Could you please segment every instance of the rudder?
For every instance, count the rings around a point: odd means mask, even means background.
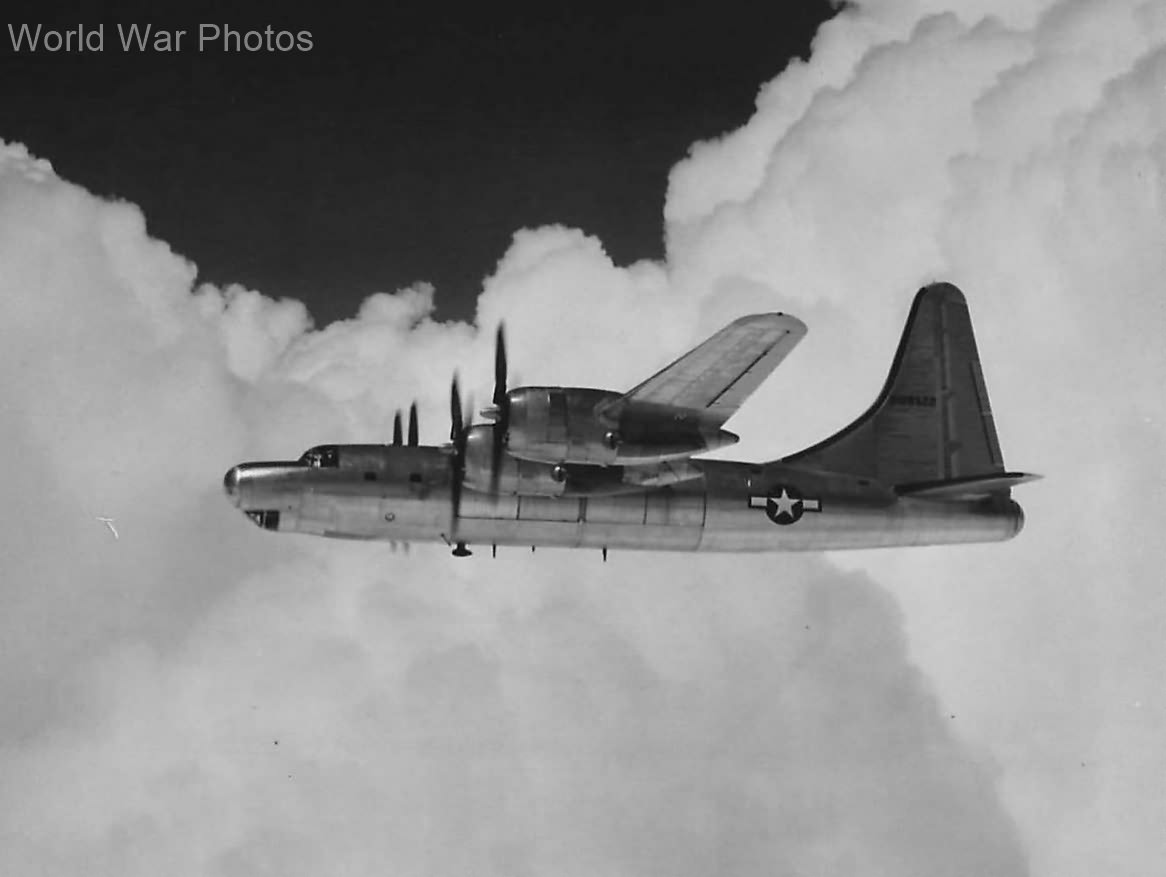
[[[900,489],[944,482],[982,480],[1006,474],[966,302],[961,290],[948,283],[935,283],[920,290],[914,300],[886,382],[874,403],[862,416],[830,438],[782,460],[782,463],[870,478]]]

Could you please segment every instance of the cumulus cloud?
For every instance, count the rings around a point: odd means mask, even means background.
[[[1164,267],[1163,171],[1166,167],[1166,20],[1160,3],[1049,3],[1008,20],[976,19],[963,4],[959,11],[927,17],[864,52],[852,71],[813,70],[820,51],[827,59],[852,51],[859,33],[896,29],[903,4],[863,4],[821,29],[811,63],[763,89],[756,118],[717,142],[702,144],[673,173],[669,201],[671,258],[718,277],[734,270],[769,279],[789,294],[845,304],[845,346],[816,332],[783,370],[808,396],[838,403],[797,410],[793,447],[841,424],[875,390],[882,370],[863,371],[893,339],[890,302],[900,286],[942,276],[958,282],[969,294],[1007,459],[1044,471],[1051,480],[1024,492],[1030,523],[1020,542],[986,552],[973,551],[954,569],[925,552],[838,559],[894,582],[905,609],[913,649],[959,717],[962,736],[988,747],[1002,763],[1004,800],[1022,827],[1036,873],[1142,873],[1162,856],[1163,804],[1148,798],[1144,778],[1166,773],[1160,749],[1150,742],[1166,715],[1157,694],[1166,680],[1163,648],[1152,631],[1166,616],[1160,587],[1162,492],[1144,480],[1162,454],[1164,360],[1158,339],[1166,321],[1158,290]],[[717,191],[716,171],[752,156],[754,180]],[[998,690],[988,679],[1014,683]]]
[[[1164,450],[1161,337],[1166,145],[1166,19],[1157,3],[1083,1],[1055,3],[852,3],[819,32],[812,55],[760,89],[755,117],[719,139],[698,145],[672,173],[665,212],[668,261],[617,266],[585,231],[556,227],[519,231],[485,284],[475,325],[436,322],[430,285],[370,297],[355,318],[315,330],[302,304],[238,287],[197,286],[194,266],[148,235],[140,210],[93,197],[14,144],[0,145],[0,435],[10,455],[0,563],[0,863],[6,873],[279,874],[389,871],[503,873],[1144,874],[1162,859],[1164,702],[1163,494],[1151,480]],[[248,525],[220,497],[220,473],[236,460],[290,457],[314,442],[387,437],[394,409],[419,399],[423,441],[445,436],[448,375],[456,368],[478,400],[488,396],[493,325],[507,319],[514,369],[523,380],[626,387],[742,310],[782,308],[808,320],[812,335],[734,422],[755,457],[790,452],[850,419],[878,389],[913,288],[932,278],[952,279],[968,292],[1006,458],[1050,477],[1024,492],[1028,529],[1007,545],[810,557],[691,557],[514,552],[453,562],[439,545],[391,555],[386,547],[273,536]],[[116,519],[117,541],[95,517]]]
[[[369,298],[356,319],[313,331],[302,306],[238,289],[193,288],[194,269],[146,234],[142,216],[131,205],[104,202],[29,165],[20,149],[8,147],[1,177],[15,325],[4,365],[26,376],[5,386],[9,446],[20,460],[5,568],[2,830],[5,869],[17,873],[365,873],[375,869],[512,873],[842,871],[860,859],[902,863],[918,873],[955,873],[953,861],[1000,873],[1018,872],[1023,855],[995,796],[989,762],[969,755],[951,735],[921,674],[910,666],[894,602],[861,574],[843,575],[813,557],[783,564],[779,581],[767,559],[624,556],[608,564],[547,552],[457,565],[442,547],[389,556],[385,547],[271,538],[240,520],[218,494],[221,468],[244,456],[285,455],[324,436],[367,433],[410,393],[438,408],[450,368],[487,362],[491,333],[432,321],[433,289],[421,287]],[[585,334],[540,343],[538,327],[556,311],[583,315],[583,290],[611,297],[603,308],[674,314],[673,336],[692,332],[699,303],[668,311],[663,266],[615,267],[595,240],[561,228],[520,234],[483,295],[482,312],[537,312],[514,321],[534,366],[564,358],[581,380],[595,353]],[[543,311],[537,298],[562,282],[576,285]],[[113,541],[96,516],[113,516],[123,537]]]

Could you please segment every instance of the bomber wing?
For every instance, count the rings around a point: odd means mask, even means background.
[[[625,409],[643,404],[647,406],[665,406],[698,411],[706,425],[719,427],[733,415],[745,400],[792,350],[808,331],[806,325],[795,317],[780,313],[764,313],[739,318],[621,397],[602,407],[603,418],[617,419]]]

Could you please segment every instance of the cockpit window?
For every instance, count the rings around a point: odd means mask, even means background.
[[[300,464],[314,468],[334,468],[338,466],[338,448],[334,446],[318,446],[306,451],[299,461]]]

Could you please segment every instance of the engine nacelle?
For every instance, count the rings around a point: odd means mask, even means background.
[[[553,463],[517,458],[505,452],[500,458],[497,487],[499,495],[528,495],[558,497],[598,496],[632,492],[701,477],[701,471],[686,461],[639,466],[600,466],[592,464]],[[493,426],[480,425],[471,428],[467,437],[465,468],[465,484],[470,488],[484,493],[491,489]]]
[[[735,434],[703,422],[698,411],[679,410],[666,406],[624,405],[616,421],[602,416],[602,407],[622,397],[623,393],[589,388],[525,387],[508,392],[509,414],[507,452],[524,460],[553,464],[562,463],[605,466],[620,465],[640,466],[680,459],[736,443],[739,439]]]

